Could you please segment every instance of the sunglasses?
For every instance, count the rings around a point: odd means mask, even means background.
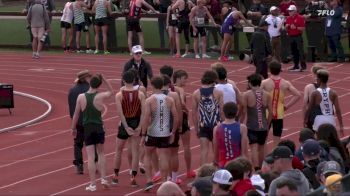
[[[133,54],[139,55],[143,54],[141,53],[143,52],[137,52]]]

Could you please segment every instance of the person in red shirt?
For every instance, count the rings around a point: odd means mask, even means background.
[[[279,6],[280,12],[281,14],[285,16],[289,16],[289,14],[288,9],[290,5],[296,5],[295,1],[291,0],[282,0],[282,1]]]
[[[287,17],[285,27],[290,40],[291,50],[293,57],[294,66],[289,70],[292,71],[301,71],[306,70],[306,66],[303,47],[303,40],[302,35],[305,28],[305,18],[302,16],[298,14],[297,9],[295,5],[290,5],[288,9],[290,16]]]
[[[290,5],[296,5],[295,1],[291,0],[282,0],[282,1],[279,6],[279,9],[282,16],[284,16],[282,22],[284,25],[286,17],[290,16],[289,15],[288,9]],[[286,63],[290,61],[291,58],[290,57],[291,54],[290,47],[282,47],[281,50],[281,58],[282,62]],[[289,39],[286,31],[284,27],[282,27],[281,32],[281,45],[284,46],[290,45]]]
[[[250,190],[255,190],[254,186],[252,184],[251,180],[248,178],[244,178],[244,175],[245,167],[242,162],[238,161],[236,159],[226,163],[225,168],[227,170],[231,173],[233,181],[232,182],[231,191],[231,195],[234,196],[243,196],[244,194]]]

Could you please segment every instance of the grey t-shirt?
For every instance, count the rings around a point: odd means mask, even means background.
[[[192,187],[195,187],[200,196],[207,196],[212,194],[212,185],[211,176],[206,176],[208,177],[201,177],[196,179],[192,185]]]
[[[49,17],[47,12],[42,4],[33,4],[29,9],[28,11],[27,20],[31,27],[34,28],[38,28],[45,27],[47,30],[49,26]]]

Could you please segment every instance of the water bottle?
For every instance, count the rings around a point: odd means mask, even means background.
[[[48,33],[46,31],[42,37],[41,37],[40,41],[44,43],[48,35]]]

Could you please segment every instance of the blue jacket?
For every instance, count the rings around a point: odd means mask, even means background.
[[[334,9],[334,15],[330,16],[327,16],[325,23],[326,23],[325,35],[328,36],[340,35],[342,31],[341,22],[342,22],[343,8],[340,6],[339,6]],[[328,25],[329,21],[332,21],[329,23],[331,23],[329,27]]]

